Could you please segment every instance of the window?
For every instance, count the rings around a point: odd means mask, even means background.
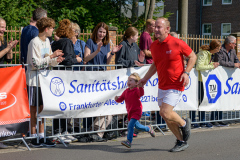
[[[222,0],[222,4],[232,4],[232,0]]]
[[[202,35],[211,35],[212,29],[212,24],[203,24],[202,29]]]
[[[212,6],[212,0],[203,0],[203,6]]]
[[[221,26],[221,35],[224,36],[231,34],[231,23],[222,23]]]

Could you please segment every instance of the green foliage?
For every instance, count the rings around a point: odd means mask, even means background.
[[[142,14],[139,18],[138,16],[138,20],[135,24],[131,24],[131,20],[123,15],[120,11],[122,7],[127,8],[126,4],[131,2],[131,0],[67,0],[69,1],[61,0],[13,0],[0,0],[0,6],[1,10],[0,15],[2,17],[6,20],[8,26],[24,26],[28,25],[30,20],[32,16],[32,13],[36,7],[42,7],[48,11],[48,16],[54,19],[58,26],[58,22],[63,19],[69,19],[74,22],[78,23],[81,28],[90,30],[94,29],[94,26],[100,22],[104,22],[107,24],[112,23],[112,25],[118,27],[119,31],[123,31],[130,26],[134,26],[139,29],[143,28],[145,22],[142,18]],[[155,7],[155,13],[159,12],[163,7]],[[173,13],[167,13],[164,17],[168,17]],[[156,4],[159,0],[156,0]],[[144,0],[140,0],[140,2]]]
[[[127,4],[131,3],[133,0],[67,0],[69,1],[63,0],[1,0],[0,3],[1,13],[0,11],[0,16],[6,20],[7,26],[12,26],[14,31],[16,25],[18,31],[19,27],[23,27],[28,25],[32,16],[32,12],[38,7],[48,10],[48,17],[52,18],[56,21],[57,27],[59,21],[63,19],[68,19],[78,24],[81,29],[89,30],[93,30],[95,26],[100,22],[104,22],[109,25],[110,23],[114,26],[118,27],[118,32],[124,32],[129,26],[133,26],[137,28],[141,34],[145,24],[144,15],[141,15],[136,23],[132,24],[130,18],[125,17],[123,13],[121,13],[121,8],[130,9]],[[8,34],[8,40],[12,37],[19,40],[20,36],[19,33],[13,34]],[[18,53],[15,62],[15,56],[13,59],[13,63],[19,63],[19,55]],[[156,7],[154,13],[158,13],[163,7]],[[169,17],[174,13],[167,12],[163,17]],[[19,50],[19,45],[18,43],[16,50],[18,52]],[[139,2],[143,2],[145,0],[139,0]],[[84,40],[87,39],[86,35]],[[156,0],[156,4],[159,0]]]
[[[15,26],[19,27],[20,26],[24,26],[28,25],[31,18],[31,15],[33,11],[38,5],[32,0],[1,0],[0,3],[1,13],[0,11],[0,16],[6,20],[7,26]]]
[[[168,18],[175,13],[170,12],[166,12],[164,16],[162,17]]]
[[[100,22],[104,22],[107,24],[112,23],[113,25],[119,23],[117,20],[119,16],[120,6],[119,4],[123,2],[123,0],[93,0],[89,1],[83,0],[70,0],[66,2],[66,1],[61,0],[57,1],[53,0],[48,0],[43,3],[47,6],[48,15],[49,17],[53,18],[57,22],[65,18],[69,19],[74,22],[78,23],[81,28],[84,29],[93,29],[95,25],[99,23]]]

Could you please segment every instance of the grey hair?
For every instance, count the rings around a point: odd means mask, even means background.
[[[74,30],[75,28],[75,33],[77,33],[78,34],[77,39],[79,38],[80,34],[80,28],[78,24],[73,22],[71,22],[71,26]]]
[[[227,36],[225,39],[224,44],[227,44],[235,42],[233,41],[236,40],[236,37],[232,36]]]
[[[34,21],[36,21],[44,17],[47,17],[47,11],[41,8],[36,8],[33,12],[33,16],[32,17]]]
[[[170,32],[169,34],[174,37],[178,38],[178,34],[175,32]]]

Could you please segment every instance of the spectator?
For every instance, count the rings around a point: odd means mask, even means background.
[[[225,41],[220,50],[216,55],[214,58],[214,62],[219,62],[220,65],[225,67],[236,68],[240,68],[240,62],[237,56],[236,55],[235,46],[236,48],[236,37],[232,36],[229,36],[225,38]],[[216,112],[212,112],[211,117],[212,120],[222,120],[222,118],[223,112],[221,111],[214,111]],[[219,122],[213,122],[214,125],[219,126],[228,126],[228,124],[222,121],[217,121]]]
[[[63,51],[65,60],[60,63],[60,65],[64,65],[68,66],[76,64],[82,62],[82,58],[80,57],[76,57],[74,50],[74,46],[73,43],[70,38],[71,38],[76,35],[72,28],[70,20],[66,19],[64,19],[59,22],[59,26],[56,31],[56,34],[58,38],[59,36],[59,40],[52,43],[52,51],[61,50]],[[66,143],[77,141],[77,139],[72,136],[68,135],[69,134],[67,130],[66,121],[66,119],[60,119],[60,128],[58,128],[59,124],[59,119],[54,119],[54,134],[59,136],[59,135],[63,134],[62,140]],[[72,67],[66,67],[66,70],[72,70]],[[56,138],[52,141],[55,142],[60,142],[55,140],[57,140]]]
[[[102,65],[109,64],[113,55],[117,52],[120,51],[118,50],[122,47],[121,45],[113,47],[112,50],[112,52],[110,52],[109,35],[108,26],[103,22],[101,22],[97,24],[97,25],[94,29],[91,37],[86,43],[84,59],[84,63],[85,62],[89,65]],[[101,66],[97,67],[87,67],[87,70],[92,70],[97,71],[97,70],[101,71],[106,69],[105,68],[104,66]]]
[[[116,55],[115,62],[115,64],[119,64],[123,65],[124,68],[134,67],[135,65],[140,67],[144,65],[146,61],[145,60],[145,56],[144,52],[140,50],[140,49],[136,43],[138,39],[138,30],[134,27],[130,27],[128,28],[127,28],[122,38],[120,45],[122,45],[122,47],[118,52]]]
[[[155,27],[155,20],[151,19],[147,19],[146,23],[146,27],[145,31],[141,34],[140,38],[139,47],[144,53],[145,54],[146,64],[152,64],[153,60],[152,59],[151,50],[150,52],[150,47],[152,43],[152,40],[151,35],[154,31]]]
[[[89,65],[102,65],[109,64],[113,55],[122,47],[121,45],[113,47],[111,52],[110,53],[109,35],[108,26],[103,22],[99,22],[96,26],[93,31],[91,38],[86,42],[86,45],[84,55],[84,62],[88,64]],[[101,130],[105,130],[107,126],[111,123],[112,119],[111,115],[107,116],[106,117],[106,123],[105,121],[105,117],[103,116],[100,117],[95,119],[93,123],[93,127],[95,131],[100,129]],[[88,129],[93,119],[92,120],[92,117],[88,118],[84,118],[83,120],[84,128]],[[97,67],[87,67],[88,72],[89,71],[101,71],[105,70],[105,66],[101,66]],[[102,132],[98,132],[95,136],[95,140],[99,142],[104,141],[103,137],[104,133]]]
[[[211,45],[204,45],[199,48],[201,49],[200,51],[197,55],[196,69],[199,71],[199,78],[198,85],[199,91],[200,91],[198,95],[199,95],[198,100],[199,98],[199,105],[200,105],[203,99],[204,93],[202,79],[200,71],[206,70],[213,69],[219,66],[219,63],[217,62],[213,62],[214,54],[218,52],[220,52],[219,51],[221,47],[221,42],[217,40],[212,40],[210,44]],[[213,127],[211,123],[204,123],[205,120],[206,122],[205,115],[205,111],[202,111],[198,112],[199,119],[201,120],[200,126],[203,127],[211,128]],[[192,122],[196,122],[196,111],[192,111]],[[199,124],[196,123],[192,125],[195,128],[199,128]],[[190,115],[191,117],[191,114]]]
[[[178,38],[178,34],[175,32],[170,32],[170,35],[174,37]]]
[[[4,64],[5,60],[8,64],[9,63],[12,61],[13,54],[12,56],[12,50],[16,45],[18,42],[17,40],[13,41],[12,41],[7,44],[6,39],[4,37],[4,33],[6,30],[6,21],[2,18],[0,16],[0,64]],[[7,146],[2,143],[0,143],[0,148],[2,148],[3,149],[9,147]]]
[[[10,63],[12,60],[13,55],[12,53],[12,49],[17,45],[18,41],[16,39],[15,41],[11,41],[8,43],[7,44],[6,40],[4,36],[4,32],[6,31],[6,21],[2,18],[0,16],[0,64],[4,64],[4,62]]]
[[[65,60],[61,63],[59,64],[62,65],[67,65],[67,66],[76,64],[82,62],[82,58],[80,57],[76,57],[74,50],[73,43],[70,39],[71,38],[75,35],[74,31],[72,29],[70,20],[66,19],[63,19],[63,20],[59,22],[59,26],[56,31],[56,34],[59,38],[59,40],[52,43],[52,50],[54,51],[59,49],[63,51]],[[73,69],[70,67],[71,68],[66,68],[69,70]]]
[[[83,41],[79,39],[80,32],[80,28],[78,24],[76,23],[71,22],[71,26],[75,34],[72,38],[71,36],[71,39],[73,43],[74,47],[74,51],[76,55],[77,56],[83,59],[84,57],[84,51],[86,43]],[[83,61],[78,64],[82,65],[84,64],[83,62]],[[81,68],[75,67],[78,70]]]
[[[30,22],[30,25],[27,26],[23,28],[21,36],[21,41],[20,45],[21,51],[21,62],[23,59],[25,64],[27,60],[28,46],[30,42],[33,38],[37,37],[39,33],[38,29],[36,25],[37,21],[38,20],[44,17],[47,17],[47,11],[41,8],[37,8],[33,11],[33,15]]]
[[[235,51],[236,43],[236,37],[232,36],[228,36],[225,40],[224,45],[223,43],[222,47],[218,53],[216,53],[216,56],[214,58],[214,62],[219,62],[220,65],[225,67],[238,68],[240,67],[240,62],[237,56],[236,55],[236,49]]]
[[[50,41],[51,46],[54,41],[58,41],[60,38],[57,36],[55,31],[53,32],[54,36],[54,39],[51,43]]]
[[[41,112],[43,108],[43,102],[41,93],[41,89],[39,84],[36,84],[36,80],[37,74],[36,70],[44,69],[48,67],[49,66],[54,66],[63,61],[64,60],[62,51],[61,50],[57,50],[53,53],[51,49],[50,43],[48,37],[52,35],[53,29],[55,27],[55,23],[53,19],[49,18],[43,18],[39,20],[38,20],[36,24],[39,30],[39,35],[31,40],[28,47],[28,55],[27,62],[29,65],[29,70],[27,76],[27,83],[30,89],[29,91],[30,93],[30,102],[31,124],[31,137],[37,137],[36,129],[37,117],[37,106],[39,105],[39,112]],[[33,147],[50,146],[55,146],[56,144],[51,142],[48,138],[46,141],[46,143],[44,143],[44,119],[42,119],[42,123],[39,124],[39,135],[40,139],[38,144],[36,139],[33,139],[31,143]],[[37,95],[37,89],[38,91],[38,98]],[[38,105],[37,103],[38,101],[40,103]]]

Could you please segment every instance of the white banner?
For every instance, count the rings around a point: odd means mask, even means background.
[[[134,68],[122,69],[107,71],[55,71],[57,70],[49,71],[41,71],[39,75],[44,105],[44,109],[39,116],[48,118],[52,117],[59,118],[77,118],[110,115],[122,114],[126,113],[125,103],[118,104],[114,100],[114,96],[120,96],[127,86],[126,84],[128,76],[133,72],[137,72],[142,77],[145,75],[149,68],[149,66],[145,66],[140,68]],[[143,111],[154,111],[159,110],[157,101],[158,83],[157,73],[147,82],[144,88],[145,94],[141,99],[143,106]],[[191,108],[193,110],[197,109],[196,97],[197,97],[196,91],[197,73],[196,71],[192,71],[190,76],[191,78],[191,85],[189,85],[187,90],[183,92],[185,97],[185,99],[180,102],[177,109],[183,110]]]
[[[240,92],[240,83],[239,85],[240,80],[239,75],[240,75],[240,71],[239,69],[229,68],[219,66],[213,70],[210,70],[201,72],[202,77],[203,81],[204,91],[204,98],[200,106],[199,105],[199,110],[204,111],[223,111],[236,110],[240,110],[240,100],[239,96]]]
[[[197,110],[198,108],[198,76],[198,71],[194,68],[193,68],[190,73],[189,79],[189,83],[187,87],[185,87],[185,89],[183,93],[182,94],[182,98],[180,102],[178,104],[174,109],[175,110]]]

